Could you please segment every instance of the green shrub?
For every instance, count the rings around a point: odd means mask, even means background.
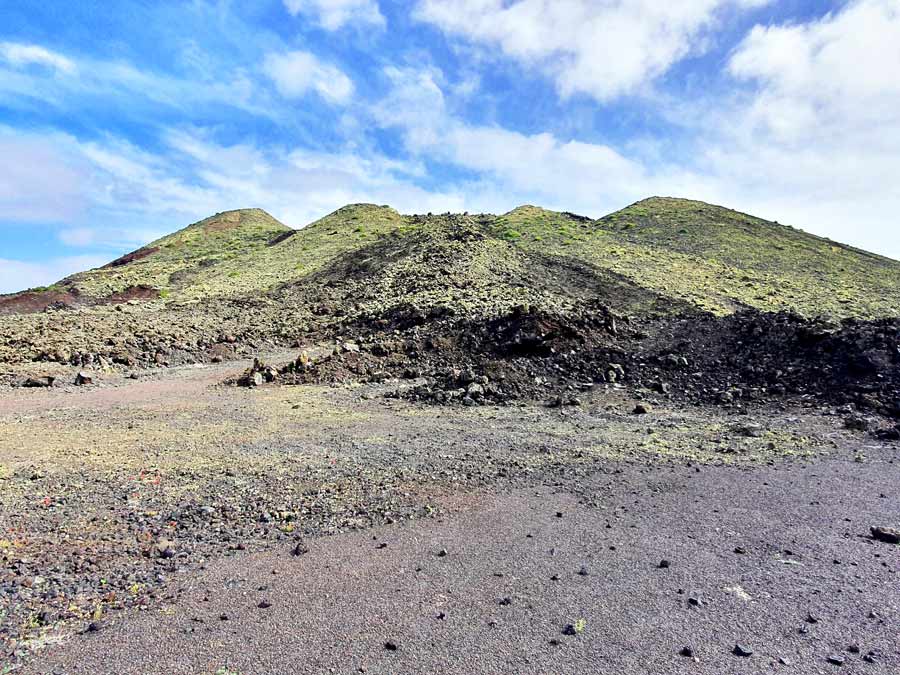
[[[509,241],[514,241],[520,239],[522,235],[519,231],[514,229],[510,228],[505,230],[502,234],[503,238]]]

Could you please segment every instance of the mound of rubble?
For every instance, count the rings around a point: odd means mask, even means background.
[[[868,428],[865,415],[900,420],[900,320],[826,322],[807,319],[795,314],[745,311],[724,318],[702,313],[644,320],[617,315],[602,304],[589,302],[578,311],[563,315],[520,305],[497,319],[474,321],[409,310],[397,311],[372,322],[351,324],[326,352],[315,357],[304,351],[296,361],[277,368],[257,363],[240,380],[253,387],[272,381],[288,384],[401,382],[386,395],[421,402],[464,405],[503,404],[515,400],[540,400],[552,405],[578,404],[580,392],[603,385],[626,386],[641,398],[654,397],[698,404],[713,404],[737,408],[789,399],[844,409],[850,424]]]

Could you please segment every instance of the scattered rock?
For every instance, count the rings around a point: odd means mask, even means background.
[[[873,539],[886,543],[893,544],[900,544],[900,530],[891,527],[873,526],[870,529],[871,535]]]
[[[873,664],[879,661],[882,655],[880,650],[874,649],[868,652],[863,658],[865,662]]]
[[[93,377],[83,371],[79,371],[76,376],[74,383],[77,386],[82,386],[89,385],[93,384]]]
[[[733,654],[740,657],[749,657],[753,655],[753,650],[749,647],[740,643],[736,643],[732,651]]]
[[[161,538],[152,545],[149,552],[151,557],[167,559],[174,557],[176,552],[174,543],[167,539]]]
[[[40,377],[29,377],[22,383],[21,387],[32,388],[44,388],[53,387],[55,380],[55,378],[51,376],[44,376]]]
[[[755,424],[740,425],[736,430],[742,436],[753,438],[758,438],[764,436],[765,430],[761,425]]]
[[[849,430],[864,431],[868,431],[870,427],[870,422],[867,418],[860,415],[855,415],[844,418],[844,427]]]
[[[243,377],[239,382],[240,386],[251,387],[260,387],[264,382],[263,375],[259,372],[250,372]]]

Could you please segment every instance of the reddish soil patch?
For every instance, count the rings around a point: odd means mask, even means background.
[[[138,285],[136,286],[131,286],[121,291],[111,294],[102,300],[100,304],[119,304],[127,302],[131,300],[150,300],[159,298],[159,290],[146,285]]]
[[[0,316],[15,314],[28,314],[42,312],[51,307],[72,307],[99,304],[119,304],[134,300],[151,300],[159,297],[159,290],[146,285],[132,286],[101,299],[85,298],[81,297],[77,289],[62,291],[26,291],[21,293],[5,296],[0,296]]]
[[[123,266],[135,261],[142,259],[158,251],[159,247],[146,247],[127,254],[105,265],[102,269],[106,269]]]
[[[232,229],[240,223],[241,218],[239,213],[226,213],[218,216],[208,222],[204,226],[204,232],[226,231]]]
[[[50,306],[57,305],[74,306],[78,301],[77,293],[54,291],[26,291],[21,293],[0,297],[0,315],[36,313],[43,311]]]

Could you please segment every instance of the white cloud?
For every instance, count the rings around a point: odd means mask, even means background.
[[[895,214],[900,213],[900,6],[895,0],[855,0],[837,12],[808,23],[754,28],[735,50],[727,67],[735,79],[753,88],[747,98],[712,115],[701,115],[705,125],[697,128],[699,153],[716,193],[737,207],[900,258],[900,233]]]
[[[68,74],[72,74],[77,70],[73,61],[62,55],[37,45],[3,42],[0,46],[0,56],[13,65],[18,66],[33,64],[44,66]]]
[[[115,105],[119,109],[145,113],[150,106],[155,105],[196,114],[200,108],[220,111],[224,107],[241,110],[263,117],[275,118],[280,112],[265,93],[264,88],[257,87],[242,68],[233,69],[223,66],[219,72],[206,72],[202,79],[187,78],[140,68],[126,61],[89,58],[74,60],[35,45],[21,46],[3,42],[0,46],[0,95],[5,105],[33,110],[35,100],[65,110]],[[40,63],[52,67],[35,71],[20,68],[23,63]],[[59,72],[65,72],[67,77],[58,77]]]
[[[67,228],[60,231],[59,236],[59,240],[65,244],[71,246],[83,248],[94,244],[98,238],[98,233],[96,229],[88,227],[76,227],[74,228]]]
[[[331,31],[336,30],[347,24],[365,24],[379,26],[383,26],[385,21],[376,0],[284,0],[284,4],[291,15],[296,16],[300,14],[315,17],[322,27]]]
[[[29,198],[13,205],[5,204],[0,190],[0,229],[5,221],[64,222],[57,235],[67,245],[117,253],[132,249],[218,211],[260,206],[288,224],[299,228],[348,203],[363,202],[386,203],[407,211],[461,211],[471,207],[461,193],[451,188],[432,191],[417,187],[414,179],[421,175],[421,166],[391,159],[376,152],[345,149],[328,152],[273,145],[259,147],[248,143],[224,145],[216,142],[208,132],[196,129],[170,129],[162,135],[163,151],[158,154],[146,152],[125,141],[112,137],[88,143],[58,132],[20,136],[17,148],[37,148],[31,154],[15,149],[22,165],[34,165],[36,180],[9,187],[13,194],[27,194]],[[54,167],[64,159],[75,189],[54,192],[62,186]],[[34,163],[50,147],[59,153],[40,165]],[[0,126],[0,152],[14,149],[4,137],[5,130]],[[42,183],[39,179],[41,171],[55,179]],[[0,173],[0,186],[6,186]]]
[[[386,72],[392,83],[392,92],[373,110],[377,123],[385,127],[400,128],[409,153],[462,167],[480,176],[468,187],[479,209],[506,210],[527,201],[550,207],[602,215],[604,211],[622,205],[624,200],[643,197],[652,179],[645,168],[606,145],[560,139],[550,133],[524,134],[497,126],[481,126],[468,124],[449,113],[441,87],[437,84],[442,74],[434,70],[388,68]]]
[[[417,18],[434,25],[447,33],[501,49],[504,54],[525,64],[537,67],[553,77],[562,96],[584,93],[602,101],[638,92],[684,57],[703,50],[705,38],[721,13],[729,9],[748,9],[768,4],[770,0],[516,0],[419,0],[414,13]]]
[[[110,258],[103,255],[86,255],[54,258],[41,262],[30,262],[0,258],[0,294],[17,292],[29,288],[49,285],[61,279],[74,273],[97,267],[109,262]]]
[[[263,66],[264,72],[274,83],[279,92],[287,98],[301,98],[311,91],[315,91],[325,99],[333,103],[347,103],[354,92],[353,82],[337,67],[321,62],[311,53],[300,51],[292,51],[284,53],[271,53],[266,56]]]
[[[189,167],[195,182],[203,185],[212,201],[204,210],[207,214],[224,209],[261,206],[286,223],[296,227],[305,225],[345,204],[360,202],[388,203],[401,210],[466,210],[465,198],[451,189],[433,192],[417,187],[411,179],[421,171],[417,165],[409,165],[373,152],[360,153],[349,150],[326,152],[297,148],[261,147],[245,144],[227,146],[216,143],[202,131],[169,131],[165,138],[180,165]]]
[[[27,134],[19,134],[8,128],[0,127],[0,156],[7,161],[0,161],[0,220],[27,222],[61,221],[74,217],[84,209],[84,201],[82,195],[85,184],[83,171],[84,165],[79,156],[68,151],[65,134],[53,134],[38,136]]]
[[[392,83],[391,93],[373,110],[376,124],[401,130],[409,155],[449,164],[470,171],[474,177],[464,188],[473,210],[501,211],[525,202],[597,216],[653,194],[696,198],[799,226],[809,231],[900,258],[900,231],[892,215],[900,212],[900,103],[895,107],[891,124],[857,126],[852,115],[829,113],[819,102],[817,112],[835,122],[803,131],[800,143],[783,141],[778,133],[761,124],[753,101],[769,94],[764,85],[748,103],[722,106],[720,101],[706,101],[694,107],[694,140],[679,151],[679,157],[692,156],[693,161],[671,160],[664,148],[630,156],[609,145],[561,138],[549,133],[525,134],[497,126],[472,125],[453,115],[443,93],[441,72],[431,69],[389,69],[385,71]],[[873,95],[889,98],[892,85],[872,86]],[[890,109],[883,100],[870,103],[878,110]],[[843,21],[843,15],[828,19],[829,24]],[[886,15],[879,24],[890,30]],[[900,72],[900,64],[884,73]],[[828,69],[822,69],[821,78],[828,78]]]
[[[759,88],[747,121],[760,131],[773,134],[787,141],[804,141],[809,137],[822,135],[823,126],[831,130],[838,126],[843,131],[862,132],[876,125],[900,126],[900,5],[893,0],[857,0],[838,13],[808,24],[763,27],[757,25],[738,47],[729,63],[729,70],[735,78],[754,82]]]

